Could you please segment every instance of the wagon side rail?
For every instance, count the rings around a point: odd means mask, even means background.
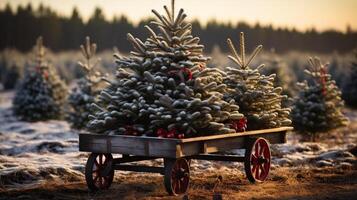
[[[116,153],[129,155],[153,157],[177,158],[196,155],[213,153],[235,149],[241,149],[246,147],[249,138],[262,137],[266,139],[273,144],[286,142],[286,133],[294,128],[291,127],[282,127],[277,128],[249,131],[238,133],[234,133],[219,135],[215,135],[182,139],[161,138],[153,137],[143,137],[119,135],[109,136],[110,135],[92,134],[84,133],[79,135],[79,150],[84,151],[98,153]]]

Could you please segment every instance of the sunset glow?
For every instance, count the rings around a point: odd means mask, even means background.
[[[219,21],[230,22],[235,23],[239,21],[244,21],[253,24],[258,22],[264,25],[271,24],[276,27],[294,27],[300,30],[305,30],[314,27],[318,30],[335,29],[345,31],[348,24],[354,29],[357,29],[357,1],[353,0],[277,0],[268,0],[270,1],[256,0],[247,1],[241,0],[224,0],[220,1],[214,0],[177,0],[177,7],[181,7],[185,9],[190,19],[197,19],[204,23],[212,19]],[[0,8],[4,8],[9,2],[13,9],[19,5],[26,5],[31,2],[33,7],[37,8],[40,3],[50,7],[58,12],[62,15],[70,15],[72,11],[73,7],[77,7],[84,19],[88,19],[92,14],[96,6],[102,8],[107,18],[111,20],[114,16],[127,15],[133,22],[137,22],[141,19],[150,16],[150,11],[152,8],[157,9],[162,9],[163,4],[170,4],[169,0],[93,0],[60,0],[2,0],[0,3]]]

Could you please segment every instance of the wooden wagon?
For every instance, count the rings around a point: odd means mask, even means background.
[[[105,135],[84,133],[79,135],[79,151],[91,152],[87,161],[85,169],[85,177],[89,190],[94,191],[109,188],[113,180],[115,170],[142,172],[150,172],[159,173],[164,175],[164,184],[167,191],[170,195],[177,195],[185,193],[189,187],[190,167],[190,159],[223,161],[240,162],[244,162],[245,173],[250,182],[261,182],[265,180],[269,174],[271,159],[271,155],[269,143],[273,144],[286,142],[286,137],[287,131],[292,130],[292,127],[281,127],[279,128],[249,131],[238,133],[225,134],[182,139],[175,139],[152,137],[144,137],[120,135],[111,136]],[[165,166],[161,167],[127,164],[132,162],[155,159],[163,158]],[[234,149],[245,149],[245,156],[224,155],[218,153]],[[121,154],[120,158],[113,158],[112,154]]]

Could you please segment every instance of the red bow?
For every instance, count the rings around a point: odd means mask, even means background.
[[[166,130],[162,128],[159,128],[156,132],[156,133],[158,137],[169,138],[177,138],[181,139],[184,138],[184,134],[182,133],[178,133],[175,128],[174,128],[169,131]]]
[[[180,82],[185,82],[187,80],[191,80],[193,77],[191,70],[185,67],[178,70],[173,70],[168,72],[169,75],[177,77],[182,81]],[[181,76],[179,74],[181,71],[183,76]]]
[[[42,76],[46,79],[48,79],[48,72],[45,70],[41,70],[41,67],[38,67],[37,65],[36,69],[38,73],[42,74]]]
[[[230,127],[231,128],[235,130],[237,131],[235,132],[244,132],[247,128],[247,120],[244,116],[243,118],[231,122]]]
[[[180,70],[181,71],[182,71],[184,75],[185,75],[189,78],[187,79],[190,80],[193,78],[191,70],[185,67]]]

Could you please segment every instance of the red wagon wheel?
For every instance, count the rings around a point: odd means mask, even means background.
[[[113,180],[114,175],[114,171],[112,167],[113,162],[113,158],[111,154],[104,154],[92,153],[89,157],[86,164],[85,173],[86,182],[89,189],[89,190],[94,191],[108,189],[110,186]]]
[[[187,190],[189,186],[189,180],[190,176],[189,169],[189,164],[186,159],[182,158],[178,158],[180,159],[164,159],[165,170],[164,181],[165,187],[167,192],[171,195],[175,195],[175,196],[186,193]]]
[[[249,143],[245,153],[245,160],[244,164],[245,168],[245,172],[249,181],[253,183],[256,182],[263,182],[267,177],[269,173],[271,161],[271,154],[269,145],[268,141],[263,138],[256,138],[258,139],[251,140]]]

